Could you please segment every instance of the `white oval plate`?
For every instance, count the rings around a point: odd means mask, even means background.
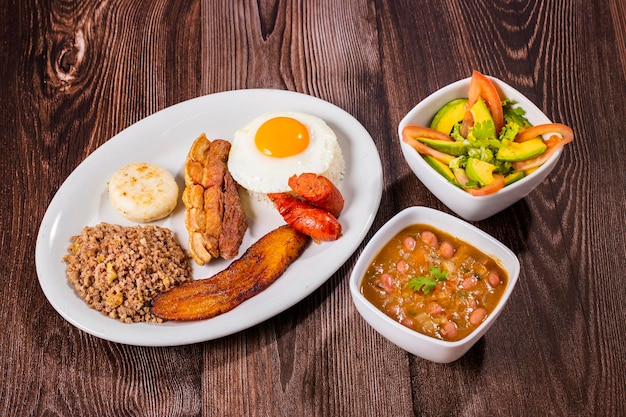
[[[382,193],[382,167],[376,147],[369,133],[355,118],[335,105],[311,96],[282,90],[250,89],[213,94],[186,101],[160,111],[132,125],[109,140],[82,162],[64,182],[50,203],[39,229],[35,257],[40,286],[50,303],[62,317],[81,330],[109,341],[142,346],[170,346],[194,343],[222,337],[248,328],[276,315],[297,303],[317,289],[344,264],[361,243],[372,224],[378,209]],[[343,227],[343,236],[335,242],[312,243],[278,280],[265,290],[229,312],[208,320],[193,322],[181,322],[123,324],[92,309],[77,295],[67,279],[62,258],[67,252],[70,237],[79,234],[84,226],[105,222],[124,225],[134,225],[115,211],[108,201],[107,182],[117,169],[131,162],[146,162],[160,165],[174,175],[182,192],[184,188],[183,165],[191,143],[203,132],[211,139],[221,138],[231,140],[235,131],[265,111],[304,111],[324,119],[337,135],[346,163],[345,175],[340,187],[346,203],[339,219]],[[278,212],[268,205],[247,199],[243,202],[249,219],[249,228],[240,249],[240,254],[263,235],[284,223]],[[187,236],[184,223],[184,206],[180,201],[172,216],[150,224],[171,228],[180,244],[187,250]],[[227,266],[227,261],[215,260],[201,268],[193,263],[193,275],[195,279],[210,277]]]

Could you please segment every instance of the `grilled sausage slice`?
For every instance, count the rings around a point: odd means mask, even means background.
[[[339,190],[327,177],[311,173],[304,173],[299,175],[294,175],[288,179],[288,184],[293,191],[308,202],[313,205],[329,212],[334,216],[338,217],[344,206],[344,198]]]
[[[300,232],[305,234],[317,241],[333,241],[338,239],[341,235],[342,231],[342,227],[337,218],[327,211],[313,206],[288,193],[270,193],[268,196],[278,210],[285,221],[292,227]]]

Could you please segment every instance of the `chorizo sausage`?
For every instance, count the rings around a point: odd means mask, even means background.
[[[339,190],[329,179],[324,176],[311,173],[304,173],[299,175],[294,175],[288,179],[288,184],[293,191],[312,205],[330,212],[333,216],[338,217],[344,206],[344,198]]]
[[[337,218],[327,211],[313,206],[301,200],[290,194],[284,193],[270,193],[268,196],[278,210],[282,217],[291,227],[298,231],[311,237],[316,241],[328,241],[337,240],[341,235],[342,227]]]

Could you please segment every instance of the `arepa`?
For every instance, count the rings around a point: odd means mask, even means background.
[[[179,188],[172,174],[161,167],[142,162],[127,165],[121,168],[113,175],[108,184],[109,198],[114,208],[127,218],[133,221],[145,223],[161,219],[169,215],[176,208],[179,192]]]

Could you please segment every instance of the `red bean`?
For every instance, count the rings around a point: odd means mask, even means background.
[[[380,276],[379,282],[379,286],[387,293],[393,293],[395,288],[394,285],[394,279],[392,275],[387,273],[385,273]]]
[[[413,237],[409,236],[407,236],[407,237],[403,239],[403,246],[405,250],[409,252],[413,251],[416,245],[416,241]]]
[[[389,307],[388,306],[387,312],[390,316],[395,317],[396,317],[400,314],[401,310],[401,308],[397,305],[393,305]]]
[[[484,320],[487,315],[487,311],[483,308],[477,308],[470,313],[469,320],[470,324],[474,325],[475,326],[479,325]]]
[[[493,270],[491,271],[490,271],[487,277],[487,279],[489,283],[492,287],[496,287],[497,286],[501,283],[501,279],[497,271]]]
[[[463,289],[470,289],[476,286],[478,282],[477,278],[473,275],[469,275],[464,278],[462,283],[461,286]]]
[[[441,331],[441,333],[444,337],[448,339],[452,339],[456,337],[458,333],[457,327],[455,322],[451,321],[447,321],[444,325]]]
[[[421,241],[429,246],[433,248],[437,248],[439,245],[437,236],[432,232],[430,231],[423,231],[420,236]]]
[[[409,267],[408,263],[406,261],[402,260],[401,260],[396,263],[396,267],[397,271],[401,273],[405,273],[408,271]]]
[[[412,319],[405,317],[399,322],[403,325],[407,327],[413,327],[414,323]]]
[[[443,258],[449,259],[453,257],[455,253],[455,249],[452,243],[448,241],[443,241],[440,246],[440,251]]]
[[[431,315],[437,315],[443,312],[443,309],[441,305],[435,302],[432,302],[430,306],[429,311]]]

